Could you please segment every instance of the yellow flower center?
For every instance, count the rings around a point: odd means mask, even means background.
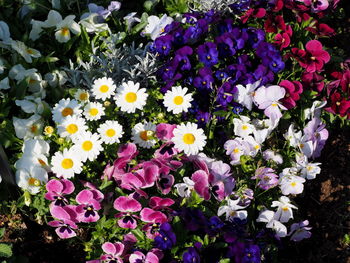
[[[64,36],[69,36],[70,33],[68,28],[66,27],[64,28],[62,28],[61,31],[61,35]]]
[[[31,78],[30,80],[29,78],[29,84],[33,84],[32,85],[36,83],[37,81],[36,80]]]
[[[255,145],[254,147],[256,150],[260,149],[260,146],[259,145]]]
[[[140,133],[140,138],[145,141],[148,141],[149,140],[148,131],[146,130],[141,132]]]
[[[185,135],[184,133],[183,140],[185,144],[193,144],[195,141],[196,140],[194,135],[191,133],[186,133]]]
[[[237,212],[235,211],[231,211],[230,214],[230,216],[234,217],[235,215],[236,217]]]
[[[72,168],[74,163],[73,164],[73,160],[69,158],[65,158],[65,160],[64,158],[61,164],[62,168],[66,169],[70,169]]]
[[[38,179],[31,177],[28,179],[28,184],[32,186],[40,186],[40,181]]]
[[[289,210],[288,207],[284,207],[281,209],[285,212],[287,212]]]
[[[128,103],[132,103],[136,101],[137,99],[137,94],[133,92],[130,92],[125,95],[125,99]]]
[[[174,99],[174,104],[179,105],[181,105],[183,102],[184,101],[182,96],[176,96]]]
[[[73,134],[77,132],[78,130],[78,126],[75,124],[70,124],[66,127],[66,131],[71,134]]]
[[[242,130],[247,130],[248,128],[248,126],[246,125],[242,125]]]
[[[108,92],[109,88],[107,85],[102,85],[102,87],[101,85],[99,89],[100,91],[100,92],[104,93]]]
[[[271,104],[271,106],[276,107],[277,105],[278,104],[275,103]]]
[[[84,101],[88,99],[88,93],[84,92],[79,95],[79,99],[82,101]]]
[[[307,166],[307,170],[309,171],[313,170],[313,167],[311,166]]]
[[[114,129],[109,129],[107,130],[106,131],[106,136],[111,137],[115,136],[116,133]]]
[[[69,107],[65,108],[64,108],[61,113],[63,117],[67,117],[69,115],[73,115],[73,109]]]
[[[241,151],[237,148],[234,148],[233,151],[233,153],[237,153],[236,154],[240,152]]]
[[[34,51],[33,50],[28,48],[26,51],[27,53],[31,55],[32,54],[34,54]]]
[[[98,109],[96,108],[91,108],[89,112],[90,115],[92,116],[96,116],[98,113]]]
[[[296,185],[295,181],[294,183],[293,181],[290,185],[293,187],[297,186]]]
[[[93,145],[94,144],[90,141],[85,141],[84,143],[83,141],[82,148],[84,151],[90,151],[92,149]]]

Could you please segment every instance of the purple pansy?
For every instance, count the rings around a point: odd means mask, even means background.
[[[48,192],[45,195],[45,199],[55,202],[51,203],[56,206],[64,206],[68,204],[68,200],[64,197],[64,195],[71,194],[75,189],[74,184],[70,181],[66,179],[56,180],[57,179],[53,179],[46,183],[46,188]]]
[[[136,218],[137,220],[138,216],[134,215],[134,213],[140,211],[142,208],[141,204],[136,200],[130,197],[124,196],[120,196],[114,201],[114,205],[113,205],[115,209],[121,212],[115,215],[116,218],[122,218],[118,220],[118,225],[123,228],[135,229],[137,227],[137,223]]]
[[[99,201],[95,199],[94,194],[91,190],[89,190],[85,189],[78,193],[77,197],[76,195],[76,200],[79,205],[77,206],[76,211],[78,213],[78,217],[77,217],[80,222],[86,222],[86,223],[98,221],[100,217],[97,211],[101,209],[101,206]]]
[[[218,52],[216,44],[212,42],[207,42],[204,44],[199,46],[197,50],[198,57],[200,62],[202,62],[206,67],[210,67],[217,64],[218,62]]]
[[[59,237],[63,239],[70,238],[76,236],[74,229],[79,229],[75,222],[78,222],[77,218],[76,207],[71,205],[67,205],[63,207],[57,206],[53,206],[50,208],[50,212],[53,217],[60,220],[56,220],[48,222],[48,226],[56,227],[55,231]]]

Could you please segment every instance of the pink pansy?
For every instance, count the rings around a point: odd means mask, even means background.
[[[305,88],[309,88],[316,91],[321,92],[323,89],[325,85],[324,81],[324,77],[316,73],[310,73],[304,72],[301,77],[302,83]]]
[[[48,222],[48,226],[56,227],[55,231],[59,237],[63,239],[70,238],[76,236],[76,234],[73,229],[77,229],[79,227],[76,225],[77,219],[77,215],[75,211],[76,207],[71,205],[67,205],[63,207],[57,206],[53,206],[50,208],[50,212],[53,217],[58,219],[60,220],[56,220]]]
[[[78,220],[81,222],[94,222],[98,221],[100,217],[97,211],[101,209],[101,206],[99,201],[95,199],[94,194],[91,190],[83,190],[76,195],[76,200],[79,205],[77,206],[76,211],[78,214]]]
[[[176,202],[169,198],[163,198],[155,196],[151,197],[151,198],[149,202],[149,205],[152,209],[157,210],[165,209],[169,209],[168,207],[174,204]]]
[[[164,195],[168,194],[171,190],[175,180],[174,179],[173,175],[169,174],[170,170],[167,168],[164,167],[159,170],[159,176],[156,182],[157,187]]]
[[[210,198],[210,189],[209,178],[208,174],[204,171],[203,170],[199,170],[194,173],[193,173],[191,178],[194,183],[195,183],[194,188],[197,193],[206,200],[209,200]]]
[[[302,3],[303,1],[305,5],[311,7],[311,11],[315,13],[318,12],[322,11],[328,8],[329,4],[328,0],[301,0]]]
[[[210,176],[210,181],[212,185],[216,185],[220,188],[216,191],[216,196],[218,200],[222,200],[227,196],[228,196],[233,193],[232,192],[233,188],[235,187],[235,183],[234,179],[231,175],[230,170],[231,169],[229,165],[221,161],[214,161],[209,164]]]
[[[145,255],[141,252],[139,251],[137,251],[130,255],[129,260],[130,263],[157,263],[159,262],[159,258],[154,253],[150,252],[149,252]]]
[[[154,239],[158,234],[159,228],[162,223],[167,222],[167,216],[163,213],[159,211],[156,211],[152,209],[148,208],[144,208],[140,213],[140,219],[144,222],[148,223],[142,229],[145,233],[146,231],[146,236],[151,239]]]
[[[168,142],[164,144],[161,147],[155,151],[155,158],[159,158],[166,159],[172,158],[173,156],[178,154],[180,152],[178,149],[174,148],[174,143],[172,142]]]
[[[80,181],[83,185],[85,187],[89,188],[89,189],[93,194],[93,198],[99,202],[101,202],[104,198],[104,194],[98,190],[96,186],[90,182],[81,180]]]
[[[160,123],[162,124],[158,124],[156,128],[156,135],[158,138],[159,139],[165,141],[171,141],[171,140],[174,136],[173,131],[176,127],[177,125],[168,124],[164,123]]]
[[[136,145],[133,143],[128,143],[123,145],[118,149],[118,153],[117,153],[119,158],[124,157],[128,157],[129,160],[133,159],[136,155],[137,157],[138,153]]]
[[[122,212],[114,216],[121,219],[118,220],[118,225],[123,228],[127,228],[134,229],[137,227],[137,223],[136,219],[138,218],[137,216],[132,214],[132,213],[140,211],[142,208],[141,204],[133,198],[124,196],[119,196],[114,202],[114,208],[119,211]]]
[[[285,96],[285,89],[277,85],[271,85],[273,86],[265,87],[263,86],[257,89],[255,93],[254,100],[257,105],[259,109],[264,109],[264,114],[271,119],[272,122],[275,123],[282,117],[282,114],[280,109],[285,110],[287,109],[278,101],[281,99]]]
[[[102,247],[103,251],[107,254],[102,255],[100,258],[104,262],[108,262],[123,263],[121,256],[123,254],[124,250],[124,244],[123,244],[120,242],[113,243],[109,242],[107,242],[103,244]]]
[[[284,106],[288,109],[294,108],[296,105],[296,100],[297,102],[300,98],[299,94],[300,95],[303,91],[303,87],[302,85],[299,81],[295,81],[283,80],[279,83],[280,86],[284,88],[286,92],[285,96],[281,101]]]
[[[52,204],[56,206],[64,206],[68,204],[68,200],[64,197],[64,195],[71,194],[75,189],[74,184],[70,181],[66,179],[56,180],[57,179],[53,179],[46,183],[46,188],[48,192],[45,194],[45,198],[48,200],[54,201]]]
[[[280,50],[284,50],[283,49],[288,47],[289,46],[291,41],[290,40],[290,35],[289,37],[288,33],[284,32],[283,33],[279,33],[274,37],[275,41],[274,43],[280,47]]]

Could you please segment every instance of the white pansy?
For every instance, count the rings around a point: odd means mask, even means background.
[[[234,99],[239,103],[246,107],[249,111],[250,110],[252,109],[253,101],[255,93],[255,90],[260,87],[260,81],[258,81],[252,84],[248,84],[245,86],[241,85],[237,85],[236,88],[237,88],[237,92],[234,95]]]
[[[314,101],[311,108],[308,108],[304,110],[304,115],[306,120],[307,119],[320,118],[321,113],[322,109],[327,103],[327,101]]]
[[[282,164],[283,163],[283,159],[282,155],[279,154],[269,149],[268,149],[263,152],[263,158],[267,161],[271,160],[278,164]]]
[[[238,204],[240,201],[240,199],[235,200],[227,199],[227,205],[221,206],[219,207],[218,212],[218,216],[225,214],[226,220],[229,221],[233,221],[235,217],[236,218],[239,218],[240,220],[244,220],[247,218],[248,214],[246,210],[242,210],[246,207],[242,206],[238,205]]]
[[[18,186],[27,191],[31,194],[37,194],[40,190],[41,186],[45,185],[48,179],[48,176],[47,171],[39,167],[33,166],[27,169],[20,169],[16,171],[16,182]]]
[[[256,221],[258,222],[262,222],[267,223],[265,227],[273,229],[278,237],[285,237],[287,234],[287,228],[282,223],[277,220],[274,219],[275,213],[272,211],[268,210],[264,210],[259,213],[259,216]]]
[[[306,180],[302,177],[295,175],[296,174],[295,170],[297,169],[295,168],[285,168],[281,174],[280,175],[280,179],[279,183],[282,194],[284,195],[295,194],[293,195],[299,194],[303,192],[304,186],[303,184]]]
[[[6,77],[0,81],[0,90],[5,90],[10,89],[9,80],[9,79],[10,78]]]
[[[27,76],[28,90],[33,93],[43,92],[43,82],[42,77],[40,73],[33,72]]]
[[[300,171],[300,175],[305,178],[309,180],[315,179],[316,177],[316,175],[320,174],[322,168],[318,167],[322,164],[320,163],[313,163],[309,162],[307,157],[305,155],[301,154],[296,154],[296,163],[297,167]]]
[[[65,71],[54,70],[53,72],[45,74],[44,79],[47,81],[50,86],[55,88],[55,87],[64,85],[67,82],[68,78],[68,77]]]
[[[18,52],[25,60],[28,63],[32,63],[32,58],[37,58],[41,57],[41,53],[37,50],[32,48],[27,47],[23,42],[19,41],[15,40],[17,41],[12,40],[11,43],[11,48]]]
[[[81,30],[79,24],[74,21],[75,17],[75,15],[70,15],[66,17],[65,18],[65,19],[60,22],[56,25],[56,29],[55,36],[58,42],[63,43],[64,43],[68,42],[71,38],[71,33],[75,34],[76,35],[81,33]]]
[[[0,56],[0,74],[2,74],[6,68],[5,63],[4,65],[4,61]]]
[[[41,33],[43,30],[44,22],[40,21],[38,21],[33,19],[31,20],[32,28],[30,32],[29,37],[29,38],[34,41],[40,38]]]
[[[100,15],[95,13],[93,13],[91,14],[80,21],[79,24],[81,24],[85,29],[88,33],[92,33],[97,32],[97,33],[109,30],[108,24],[99,22]]]
[[[273,218],[283,223],[285,223],[289,221],[289,219],[293,219],[293,213],[292,209],[298,209],[297,207],[290,203],[290,199],[286,196],[281,196],[279,199],[279,201],[273,201],[271,207],[277,207],[277,210]]]
[[[174,185],[175,189],[176,188],[179,195],[179,196],[187,198],[191,196],[191,193],[194,188],[194,184],[196,184],[188,177],[184,177],[183,179],[184,183],[179,183]]]
[[[164,32],[164,29],[167,25],[172,23],[173,22],[173,18],[169,17],[165,14],[160,18],[156,16],[152,16],[154,15],[148,17],[147,20],[148,23],[143,32],[143,34],[148,35],[150,35],[151,39],[154,40]]]
[[[40,115],[33,114],[30,118],[26,119],[22,119],[14,117],[13,118],[13,123],[15,130],[16,136],[21,139],[25,139],[32,138],[41,134],[43,126],[43,123]]]
[[[132,25],[136,22],[138,23],[141,22],[141,19],[137,17],[134,16],[138,13],[134,12],[131,12],[133,13],[130,13],[123,18],[124,19],[127,26],[127,30],[129,31],[130,30]]]
[[[24,112],[29,113],[41,114],[46,106],[44,100],[43,102],[41,98],[36,98],[32,96],[27,96],[22,100],[15,100],[15,104],[20,107]]]
[[[234,129],[234,134],[243,138],[247,137],[248,135],[252,134],[255,129],[255,127],[251,124],[250,123],[250,118],[246,116],[240,116],[240,118],[235,118],[233,119]]]
[[[8,25],[4,21],[0,21],[0,40],[1,40],[5,43],[3,44],[8,44],[10,41],[11,40],[10,33]]]

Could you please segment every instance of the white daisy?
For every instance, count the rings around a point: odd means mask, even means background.
[[[84,102],[88,102],[89,100],[90,95],[88,91],[82,89],[78,89],[75,94],[74,96],[76,100],[77,100],[84,103]]]
[[[140,84],[139,83],[135,83],[131,81],[126,82],[128,83],[125,82],[118,88],[117,93],[115,98],[116,104],[116,105],[122,109],[120,110],[126,112],[130,113],[133,113],[138,109],[142,110],[146,102],[148,95],[145,88],[139,89]]]
[[[79,154],[83,163],[84,162],[88,159],[91,161],[93,161],[97,158],[99,154],[103,149],[102,145],[101,147],[102,142],[100,139],[99,135],[95,134],[93,134],[90,132],[85,132],[74,141],[74,145],[75,149]]]
[[[73,99],[73,100],[69,99],[62,99],[57,103],[55,105],[52,112],[53,116],[53,120],[57,123],[61,123],[67,116],[79,116],[82,112],[81,108],[80,110],[80,105],[78,101]]]
[[[67,116],[65,120],[60,124],[58,126],[58,132],[61,137],[68,137],[72,139],[78,138],[81,134],[87,130],[87,127],[84,119],[76,116]]]
[[[40,191],[40,187],[45,184],[48,180],[48,175],[46,171],[40,167],[32,166],[32,167],[25,169],[18,169],[16,172],[16,181],[17,185],[23,189],[28,191],[31,194],[35,194],[39,192]]]
[[[156,125],[148,122],[149,123],[140,123],[136,124],[132,130],[132,138],[133,142],[144,148],[150,148],[154,146],[156,142],[155,138],[154,140],[154,136],[156,129]]]
[[[198,129],[197,124],[192,123],[188,122],[187,124],[183,124],[179,125],[175,128],[173,132],[174,136],[171,140],[175,143],[174,147],[188,155],[193,155],[197,154],[202,150],[206,143],[206,137],[204,133],[203,129]]]
[[[119,138],[120,139],[124,133],[123,128],[117,121],[113,121],[107,120],[103,125],[102,123],[98,129],[98,132],[101,137],[101,139],[104,143],[109,144],[118,143],[120,142]]]
[[[51,163],[52,167],[52,171],[59,177],[64,176],[62,177],[66,179],[71,178],[76,174],[80,174],[82,170],[82,164],[79,153],[73,148],[69,149],[70,150],[65,149],[61,152],[56,152],[52,158]]]
[[[95,80],[92,86],[92,93],[95,97],[96,99],[100,99],[105,100],[109,98],[113,95],[114,95],[116,87],[112,79],[110,78],[104,77]]]
[[[163,100],[164,105],[167,109],[167,111],[171,112],[171,111],[175,114],[177,114],[183,112],[187,112],[191,105],[192,98],[192,94],[186,94],[188,90],[187,88],[183,88],[180,86],[175,86],[177,87],[172,87],[172,91],[168,90],[164,96],[164,102]]]
[[[94,120],[98,120],[105,114],[103,105],[101,103],[95,102],[91,102],[87,104],[84,109],[84,114],[86,118],[86,119],[91,121]]]

